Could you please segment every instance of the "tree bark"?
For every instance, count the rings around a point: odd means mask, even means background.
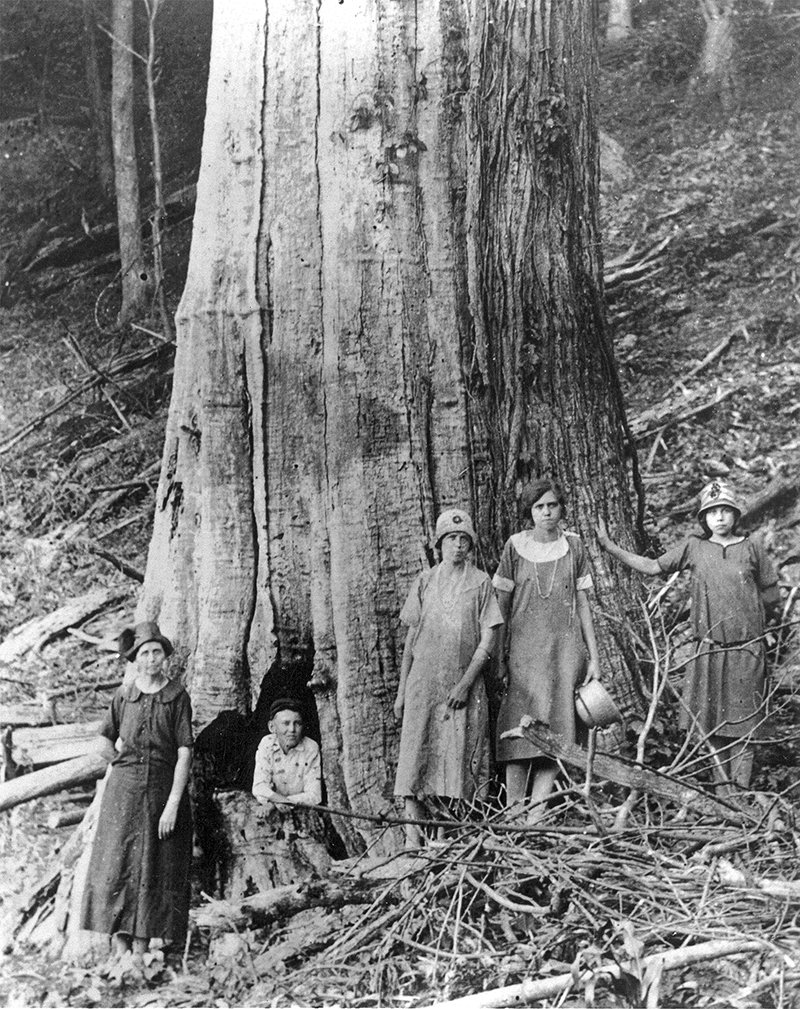
[[[492,570],[506,535],[518,527],[516,496],[532,473],[553,472],[570,492],[572,526],[589,538],[598,509],[632,542],[628,468],[634,460],[604,318],[597,210],[597,155],[592,102],[596,65],[589,5],[573,0],[465,5],[457,0],[422,0],[414,5],[359,0],[343,5],[241,1],[215,6],[206,126],[189,272],[179,311],[175,378],[140,618],[158,618],[177,643],[200,726],[231,707],[245,713],[255,704],[264,675],[274,662],[307,661],[318,708],[327,796],[331,806],[377,815],[392,796],[398,729],[392,714],[403,634],[396,617],[413,577],[434,559],[431,544],[437,512],[454,504],[472,509],[479,527],[478,564]],[[591,548],[602,606],[617,618],[602,636],[607,672],[619,680],[614,695],[630,708],[638,701],[620,618],[638,608],[632,580],[612,587],[604,558]],[[393,843],[379,828],[341,818],[336,827],[351,852],[374,840],[377,852]]]
[[[96,17],[94,0],[83,0],[82,6],[84,33],[86,42],[85,59],[85,68],[88,93],[91,125],[95,138],[95,169],[98,182],[104,194],[110,197],[114,190],[114,174],[109,105],[101,83],[96,35]]]
[[[133,22],[133,0],[112,0],[112,75],[111,124],[121,268],[122,302],[118,318],[119,324],[147,314],[148,305],[149,279],[145,264],[142,240],[140,194],[135,140],[133,50],[134,41]]]

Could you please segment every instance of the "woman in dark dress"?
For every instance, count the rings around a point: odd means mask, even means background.
[[[137,961],[147,951],[150,939],[157,937],[171,944],[180,944],[185,937],[189,900],[189,873],[192,845],[192,824],[187,788],[192,750],[191,703],[180,682],[169,680],[165,668],[173,647],[154,622],[145,622],[120,637],[120,652],[136,666],[133,678],[117,690],[100,730],[112,765],[101,804],[81,913],[81,928],[111,934],[114,952],[120,956],[131,951]]]

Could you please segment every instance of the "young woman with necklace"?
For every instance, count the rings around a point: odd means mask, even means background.
[[[524,738],[503,738],[503,733],[518,726],[523,713],[531,716],[572,742],[575,737],[574,690],[581,682],[599,677],[597,644],[587,592],[593,584],[584,547],[578,536],[563,531],[564,497],[558,485],[547,479],[532,482],[523,493],[523,508],[531,515],[532,527],[509,538],[493,581],[505,622],[501,652],[506,689],[498,717],[496,754],[505,767],[506,802],[510,809],[526,810],[528,823],[540,821],[557,775],[557,765]]]

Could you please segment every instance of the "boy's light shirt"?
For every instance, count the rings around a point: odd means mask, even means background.
[[[319,746],[312,740],[304,736],[297,745],[284,753],[276,736],[270,732],[261,739],[256,755],[252,793],[261,803],[291,796],[294,803],[320,804],[321,800],[321,766]]]

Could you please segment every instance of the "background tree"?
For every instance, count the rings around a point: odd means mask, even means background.
[[[141,210],[134,124],[134,74],[133,70],[134,36],[133,0],[112,0],[111,34],[112,40],[112,74],[111,123],[121,267],[122,301],[118,321],[124,322],[148,312],[150,284],[145,262],[142,239]]]
[[[702,50],[689,88],[694,92],[701,91],[718,99],[723,109],[728,110],[732,107],[737,90],[734,55],[735,44],[734,21],[736,11],[735,0],[697,0],[705,23],[705,31]]]
[[[110,112],[107,94],[102,87],[96,33],[96,13],[94,0],[83,0],[82,8],[85,44],[85,70],[89,101],[89,114],[95,141],[95,165],[97,180],[105,196],[111,196],[114,190],[114,166],[111,139]]]
[[[590,6],[579,0],[536,1],[523,8],[507,0],[467,7],[445,0],[375,7],[366,0],[333,6],[242,1],[215,6],[205,137],[189,272],[179,312],[174,386],[141,614],[157,615],[178,643],[201,725],[226,709],[249,710],[274,660],[306,660],[319,712],[329,803],[371,813],[384,809],[392,787],[397,730],[391,711],[402,637],[396,615],[413,575],[432,559],[430,546],[437,510],[457,503],[473,510],[480,530],[479,563],[493,569],[504,537],[518,527],[517,494],[532,473],[552,472],[570,489],[572,525],[588,537],[599,507],[617,530],[632,530],[628,465],[634,460],[605,324],[597,211],[597,155],[593,100],[596,70]],[[605,663],[625,707],[634,706],[637,692],[626,663],[625,616],[638,605],[630,581],[612,590],[602,560],[593,549],[601,606],[613,617],[602,636]],[[339,829],[351,850],[370,832],[345,821]]]
[[[610,43],[618,42],[628,37],[633,30],[633,8],[632,0],[609,0],[606,30],[606,41]]]

